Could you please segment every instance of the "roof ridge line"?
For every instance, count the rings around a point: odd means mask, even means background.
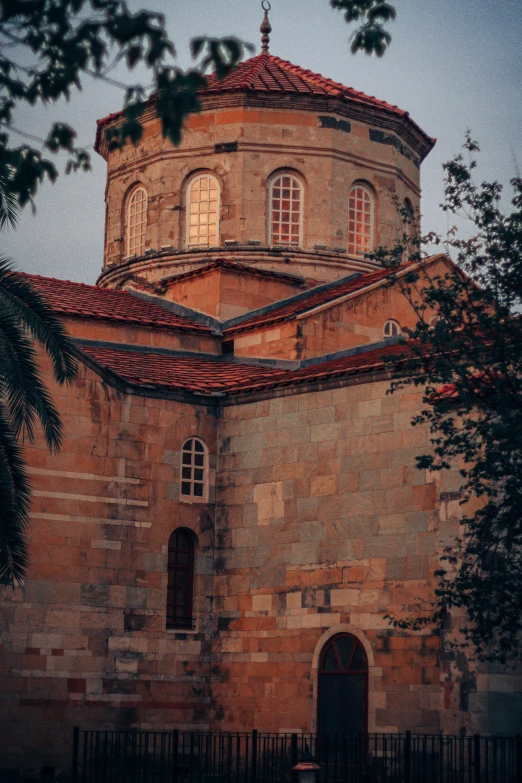
[[[223,332],[228,329],[236,326],[255,317],[266,314],[292,303],[296,303],[314,294],[323,292],[347,282],[351,279],[356,279],[364,275],[360,272],[355,272],[338,280],[324,283],[299,293],[278,301],[227,320],[222,323]]]
[[[218,335],[222,335],[222,323],[211,316],[177,303],[166,300],[160,297],[133,289],[127,289],[126,292],[130,295],[148,302],[181,317],[191,320],[211,328]]]

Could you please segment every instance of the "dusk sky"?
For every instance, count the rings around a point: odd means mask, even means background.
[[[429,134],[437,138],[437,145],[422,166],[423,229],[445,232],[448,220],[438,207],[442,197],[442,163],[460,151],[467,127],[481,145],[478,179],[499,179],[509,196],[509,179],[522,171],[522,0],[396,0],[397,20],[389,25],[394,41],[382,59],[350,54],[348,41],[352,28],[347,26],[341,14],[331,9],[328,0],[272,0],[271,21],[271,53],[401,107]],[[101,270],[103,245],[105,161],[92,152],[92,172],[61,176],[54,185],[46,184],[37,195],[35,216],[27,206],[15,231],[3,232],[3,254],[11,256],[20,270],[93,284]],[[188,41],[202,34],[217,36],[233,34],[260,47],[259,27],[262,17],[259,0],[152,0],[145,2],[130,0],[129,5],[135,10],[141,7],[165,13],[170,33],[178,49],[178,64],[189,66]],[[53,120],[62,119],[76,127],[81,145],[93,146],[97,119],[122,108],[122,93],[117,89],[85,77],[83,93],[76,93],[68,104],[19,111],[14,124],[23,131],[45,137]],[[126,74],[119,70],[109,75],[122,80]]]

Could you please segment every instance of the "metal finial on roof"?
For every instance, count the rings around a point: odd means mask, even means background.
[[[260,32],[262,33],[261,43],[262,41],[262,53],[268,53],[269,49],[270,35],[272,28],[269,21],[268,13],[271,8],[271,3],[267,0],[262,0],[261,6],[264,11],[264,18],[260,28]]]

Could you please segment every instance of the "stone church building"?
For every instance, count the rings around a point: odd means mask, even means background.
[[[104,268],[95,286],[35,276],[28,277],[61,316],[78,348],[79,376],[71,388],[51,387],[67,433],[61,453],[49,455],[42,438],[25,448],[33,492],[29,531],[30,563],[24,587],[3,591],[0,604],[0,766],[63,764],[69,757],[72,727],[345,732],[515,732],[522,678],[485,668],[452,653],[444,637],[429,628],[420,633],[396,630],[385,616],[405,617],[429,610],[439,553],[459,528],[458,478],[450,473],[434,476],[415,469],[415,456],[429,448],[427,430],[410,426],[422,398],[415,388],[391,395],[383,355],[396,353],[399,333],[417,322],[415,314],[385,271],[364,257],[374,247],[394,244],[402,230],[397,204],[420,208],[420,165],[435,143],[403,110],[273,56],[264,48],[221,82],[210,76],[200,113],[189,118],[178,148],[163,138],[152,101],[144,117],[145,134],[137,146],[109,152],[105,133],[122,121],[118,113],[99,121],[96,148],[107,162]],[[425,262],[426,273],[442,271],[451,261],[438,255]]]

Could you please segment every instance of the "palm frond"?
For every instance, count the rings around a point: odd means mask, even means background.
[[[0,256],[0,307],[8,317],[22,325],[34,339],[42,345],[52,362],[54,379],[60,384],[72,382],[76,376],[77,364],[72,344],[61,321],[39,293],[31,286],[30,282],[14,271],[10,260]]]
[[[31,441],[34,437],[34,425],[39,418],[49,450],[58,450],[62,442],[63,430],[59,415],[54,405],[51,397],[41,378],[36,353],[28,336],[18,325],[6,317],[6,313],[0,310],[0,389],[11,428],[16,436],[25,433]]]
[[[30,487],[23,461],[22,452],[17,439],[9,425],[8,418],[4,405],[0,402],[0,585],[22,584],[28,560],[25,530],[27,525],[30,501]]]
[[[4,176],[0,175],[0,229],[4,229],[8,223],[14,228],[18,220],[20,212],[20,205],[17,197],[10,189],[8,180]]]

